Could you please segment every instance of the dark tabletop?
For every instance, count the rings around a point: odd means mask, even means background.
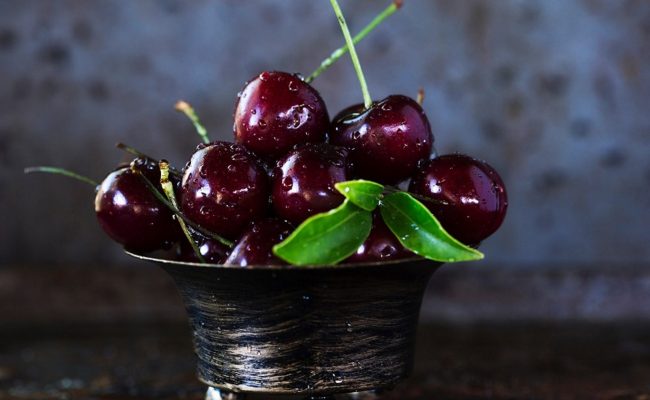
[[[412,377],[394,391],[380,395],[379,399],[476,399],[480,398],[627,399],[650,399],[650,326],[632,323],[606,324],[538,324],[512,323],[463,325],[445,324],[422,326],[419,333],[415,371]],[[131,324],[116,325],[32,326],[11,327],[3,326],[0,330],[0,399],[203,399],[206,388],[195,380],[193,355],[188,328],[180,324]]]

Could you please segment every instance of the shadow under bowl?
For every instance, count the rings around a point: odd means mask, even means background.
[[[317,267],[275,266],[255,266],[245,267],[199,264],[173,261],[127,253],[139,259],[155,262],[171,275],[183,298],[190,321],[195,349],[198,359],[198,378],[209,386],[231,392],[311,396],[388,389],[409,375],[412,368],[417,325],[422,296],[430,277],[440,264],[423,259]]]

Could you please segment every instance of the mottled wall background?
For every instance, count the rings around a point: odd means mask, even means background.
[[[511,207],[503,228],[483,245],[490,264],[525,267],[548,263],[642,265],[650,261],[650,1],[572,0],[487,1],[473,0],[406,0],[404,9],[358,47],[373,96],[378,99],[394,92],[415,95],[420,85],[427,91],[424,105],[433,126],[439,153],[462,151],[486,160],[499,170],[509,188]],[[0,265],[77,264],[127,263],[127,258],[103,234],[94,221],[92,190],[80,183],[53,176],[22,176],[23,166],[52,163],[99,178],[125,157],[112,146],[122,140],[148,152],[184,164],[198,140],[188,122],[171,108],[179,97],[191,101],[216,139],[231,139],[234,98],[244,81],[266,68],[310,73],[329,52],[343,42],[328,1],[231,1],[1,0],[0,15]],[[315,82],[333,113],[362,98],[349,59],[345,59]],[[365,25],[388,1],[341,1],[353,31]]]

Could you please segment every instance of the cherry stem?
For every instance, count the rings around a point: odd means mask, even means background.
[[[169,179],[169,163],[164,160],[159,161],[160,177],[160,183],[164,193],[171,204],[178,209],[178,206],[175,195],[173,185]],[[197,244],[192,237],[184,220],[177,217],[176,218],[183,232],[200,262],[205,263],[205,259],[203,257]]]
[[[425,94],[425,93],[424,89],[420,87],[418,90],[416,100],[419,105],[422,106],[424,100]]]
[[[352,40],[355,45],[362,40],[380,24],[387,18],[396,12],[402,5],[402,0],[396,0],[379,14],[365,27],[356,35],[355,35]],[[347,44],[332,52],[331,55],[321,62],[320,66],[305,79],[305,82],[310,83],[333,64],[341,57],[349,51]]]
[[[139,174],[141,178],[145,183],[153,195],[162,203],[166,206],[179,218],[183,219],[185,223],[199,232],[219,242],[228,247],[233,248],[234,243],[202,227],[191,220],[176,207],[168,201],[166,197],[162,195],[151,181],[139,171],[134,171]]]
[[[136,149],[121,142],[117,142],[115,146],[119,149],[124,151],[137,157],[145,158],[153,160],[155,160],[155,159],[143,153]]]
[[[341,9],[337,1],[338,0],[330,0],[333,9],[336,15],[348,48],[356,74],[358,78],[361,88],[364,100],[364,108],[367,109],[371,107],[372,103],[372,99],[369,93],[365,78],[360,64],[359,59],[346,22]]]
[[[201,123],[197,114],[190,104],[184,101],[180,100],[175,105],[175,109],[180,112],[181,112],[187,116],[193,124],[198,134],[202,139],[203,143],[208,144],[211,142],[208,136],[206,128]]]
[[[120,149],[128,153],[141,158],[145,158],[157,163],[160,161],[136,149],[121,142],[117,142],[115,146]],[[180,176],[183,174],[175,168],[170,166],[170,172],[176,176]]]
[[[62,168],[47,166],[37,166],[33,167],[28,167],[24,169],[24,173],[26,174],[38,172],[54,174],[63,175],[77,180],[91,185],[95,187],[99,186],[98,182],[90,178]]]
[[[408,194],[415,198],[416,199],[423,202],[432,203],[443,205],[449,205],[449,203],[445,201],[441,200],[433,199],[407,191],[403,191],[396,187],[392,186],[385,186],[385,191],[389,193],[403,192]]]

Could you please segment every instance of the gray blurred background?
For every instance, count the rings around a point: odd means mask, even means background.
[[[487,161],[499,171],[509,190],[510,206],[504,225],[482,248],[488,257],[481,265],[519,271],[556,265],[566,268],[641,268],[650,266],[650,1],[591,0],[509,0],[490,2],[478,0],[406,0],[403,9],[377,29],[358,49],[373,97],[377,99],[396,92],[414,96],[420,86],[426,90],[424,107],[431,121],[439,153],[464,152]],[[232,113],[236,94],[247,79],[267,69],[309,73],[343,40],[328,1],[233,1],[1,0],[0,7],[0,266],[97,265],[129,264],[130,260],[102,233],[94,218],[92,190],[83,184],[60,177],[39,175],[22,176],[22,168],[31,165],[58,165],[99,179],[126,157],[112,146],[119,140],[183,166],[199,140],[188,121],[172,109],[178,98],[192,102],[214,139],[232,139]],[[356,78],[347,56],[313,83],[327,102],[330,115],[362,99]],[[389,1],[342,0],[353,33],[366,25]]]

